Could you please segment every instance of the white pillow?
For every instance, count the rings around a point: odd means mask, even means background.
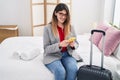
[[[120,60],[120,42],[114,53],[114,56]]]
[[[32,60],[38,56],[38,55],[42,53],[42,51],[38,48],[28,47],[24,47],[26,48],[22,48],[18,50],[17,49],[14,53],[13,51],[13,57],[18,58],[16,59],[27,60]]]

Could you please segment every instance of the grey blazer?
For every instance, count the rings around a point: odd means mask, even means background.
[[[54,37],[51,27],[51,24],[49,24],[45,26],[44,29],[43,39],[44,49],[44,55],[43,62],[44,64],[48,64],[56,60],[57,60],[61,59],[62,55],[61,57],[61,49],[59,49],[59,46],[58,46],[60,42],[59,38],[58,37]],[[72,47],[68,46],[67,49],[68,53],[77,60],[78,58],[79,60],[79,57],[77,53],[75,52],[76,51],[70,48]],[[71,27],[71,32],[69,36],[68,35],[67,39],[70,37],[76,37],[75,31],[74,30],[72,26]],[[75,41],[75,49],[78,48],[78,43],[79,42]]]

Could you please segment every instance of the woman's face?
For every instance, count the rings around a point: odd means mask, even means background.
[[[58,22],[59,23],[63,24],[65,21],[67,17],[67,14],[65,10],[61,10],[63,11],[59,11],[56,13],[54,14],[57,16]]]

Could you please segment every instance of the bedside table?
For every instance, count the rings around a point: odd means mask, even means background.
[[[0,43],[5,39],[9,37],[13,37],[18,36],[18,29],[17,25],[0,25]]]

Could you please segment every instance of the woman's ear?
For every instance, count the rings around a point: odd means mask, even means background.
[[[57,12],[55,11],[54,15],[55,13],[55,16],[57,16]]]

